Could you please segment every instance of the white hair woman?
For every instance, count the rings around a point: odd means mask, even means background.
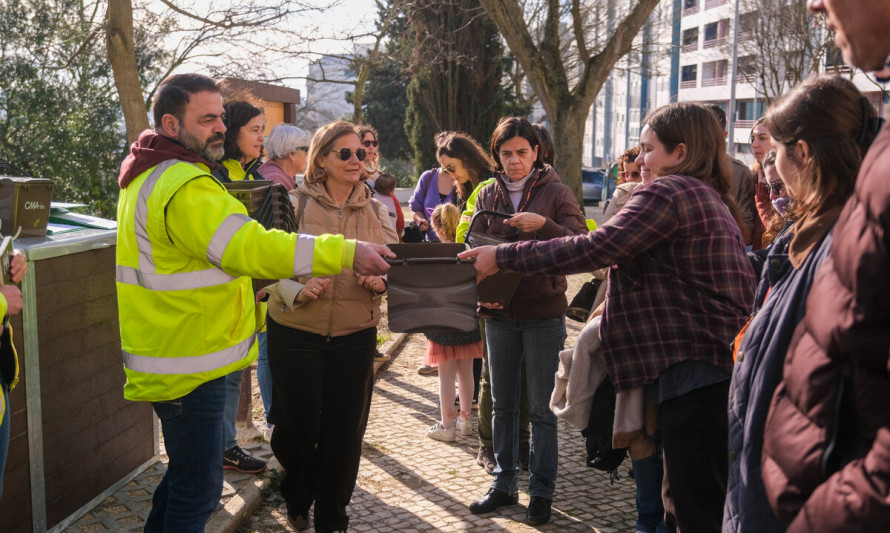
[[[311,137],[310,133],[290,124],[283,123],[274,127],[265,142],[265,146],[270,159],[259,168],[259,172],[268,180],[281,184],[288,190],[292,190],[296,188],[294,176],[305,171],[307,166],[307,158]]]

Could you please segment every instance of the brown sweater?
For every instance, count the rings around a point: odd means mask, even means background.
[[[539,214],[547,218],[543,227],[535,233],[519,233],[519,240],[547,240],[559,237],[584,234],[588,232],[584,216],[572,191],[562,183],[554,169],[550,166],[538,171],[528,180],[522,194],[523,201],[528,200],[523,207],[523,211]],[[486,310],[485,313],[499,314],[515,320],[546,319],[556,318],[564,314],[568,306],[565,294],[567,287],[565,276],[540,275],[523,277],[510,304],[501,311]],[[503,174],[496,174],[496,181],[480,191],[475,206],[476,211],[487,209],[511,214],[516,212],[504,183],[508,178]],[[505,225],[502,218],[483,217],[475,231],[496,235],[510,235],[516,233],[516,229]]]

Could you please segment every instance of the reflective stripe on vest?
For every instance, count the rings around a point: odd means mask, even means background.
[[[116,269],[116,281],[130,285],[136,285],[152,291],[175,291],[206,288],[227,283],[238,279],[217,268],[196,271],[167,274],[145,273],[135,268],[118,265]]]
[[[251,335],[249,338],[231,347],[215,352],[199,356],[191,357],[158,358],[138,355],[123,351],[123,360],[126,368],[133,371],[151,374],[192,374],[212,371],[237,362],[247,356],[255,339],[255,335]]]
[[[245,224],[249,223],[252,219],[246,215],[240,214],[231,214],[219,226],[208,244],[207,257],[208,262],[217,266],[221,266],[222,258],[225,251],[228,245],[234,236]]]

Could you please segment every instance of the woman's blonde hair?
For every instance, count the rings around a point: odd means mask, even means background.
[[[457,227],[460,221],[460,212],[454,204],[448,203],[437,205],[431,216],[431,223],[434,230],[442,242],[455,242]]]
[[[336,121],[328,124],[320,128],[313,136],[310,143],[307,159],[308,162],[304,179],[309,183],[319,183],[327,180],[327,175],[323,167],[318,164],[318,160],[325,155],[330,152],[333,145],[338,139],[346,135],[352,134],[358,136],[358,131],[355,125],[351,123],[343,121]]]

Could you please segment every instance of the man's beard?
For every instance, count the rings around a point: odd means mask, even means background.
[[[223,158],[224,154],[224,144],[220,144],[217,146],[211,146],[211,142],[218,141],[224,143],[225,138],[223,133],[218,133],[211,136],[203,143],[197,138],[188,133],[183,127],[179,132],[177,139],[183,146],[210,161],[215,162]]]

